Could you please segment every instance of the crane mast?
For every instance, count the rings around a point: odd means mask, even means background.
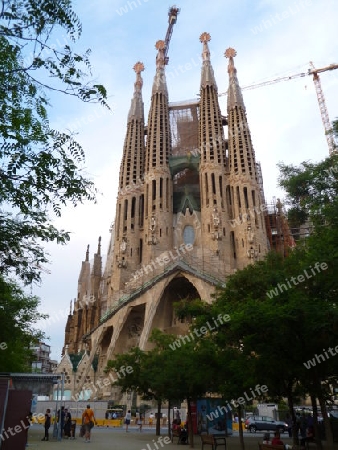
[[[326,105],[324,94],[322,90],[321,85],[320,79],[318,74],[318,70],[316,70],[312,62],[310,62],[312,69],[310,72],[313,73],[313,79],[315,86],[316,92],[322,120],[324,127],[330,155],[335,151],[335,143],[333,137],[333,132]],[[324,70],[332,70],[329,65],[329,68],[320,69],[323,73]],[[335,68],[338,68],[337,64]]]
[[[335,143],[333,137],[333,133],[331,123],[329,117],[328,111],[326,106],[325,97],[321,85],[320,79],[318,74],[328,71],[338,69],[338,64],[333,64],[320,68],[316,69],[311,61],[310,64],[311,68],[307,72],[303,72],[295,74],[288,76],[284,76],[254,84],[249,85],[242,88],[242,90],[249,90],[265,86],[270,85],[283,81],[288,81],[296,78],[303,77],[310,75],[313,75],[313,79],[316,91],[322,122],[324,126],[325,133],[329,149],[329,154],[332,154],[335,150]],[[227,92],[224,92],[218,95],[223,96],[227,94]]]
[[[165,48],[164,52],[165,64],[167,65],[169,61],[169,57],[167,56],[170,42],[173,30],[173,27],[177,20],[177,17],[180,11],[180,9],[175,6],[173,6],[168,10],[168,15],[169,19],[168,20],[169,24],[165,38],[164,43],[165,41]]]

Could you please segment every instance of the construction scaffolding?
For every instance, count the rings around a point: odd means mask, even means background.
[[[199,145],[198,141],[199,133],[199,99],[191,100],[183,102],[169,103],[169,112],[172,140],[172,156],[186,156],[190,154],[195,155],[199,155]]]
[[[293,238],[283,206],[278,198],[276,203],[275,201],[271,204],[266,204],[267,207],[265,217],[266,228],[271,250],[274,250],[279,253],[286,257],[288,256],[290,252],[295,246],[295,239]]]

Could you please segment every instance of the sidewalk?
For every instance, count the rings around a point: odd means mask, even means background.
[[[161,428],[161,436],[156,436],[154,427],[150,428],[146,427],[140,434],[137,427],[132,427],[127,434],[124,428],[112,428],[94,427],[92,431],[91,443],[85,444],[84,439],[79,437],[79,427],[76,428],[76,440],[63,439],[57,442],[54,438],[47,442],[41,441],[43,434],[43,427],[40,425],[34,425],[29,429],[28,445],[27,449],[69,450],[73,449],[88,448],[94,450],[168,450],[181,450],[190,446],[178,446],[176,442],[172,444],[167,435],[167,429]],[[258,442],[262,442],[262,436],[259,434],[256,435],[248,433],[245,437],[245,450],[258,450]],[[227,450],[240,450],[239,439],[237,432],[236,434],[227,438]],[[194,448],[201,449],[201,442],[199,436],[194,436]],[[291,439],[283,437],[283,442],[291,444]],[[52,430],[49,435],[52,436]]]

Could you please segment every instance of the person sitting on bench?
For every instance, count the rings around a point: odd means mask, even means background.
[[[314,430],[313,426],[309,426],[306,431],[306,436],[302,438],[301,437],[300,443],[301,449],[305,449],[306,443],[313,441],[314,437]]]

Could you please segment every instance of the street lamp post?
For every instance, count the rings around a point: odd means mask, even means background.
[[[63,371],[61,375],[57,375],[57,377],[53,379],[53,384],[57,385],[56,399],[55,412],[55,417],[53,429],[53,438],[57,439],[59,441],[63,440],[62,439],[61,414],[61,406],[64,395],[64,387],[65,375]],[[58,417],[59,395],[59,386],[61,380],[61,388],[60,409],[60,413]]]
[[[55,378],[57,379],[53,379],[53,384],[56,384],[57,386],[56,400],[55,411],[55,416],[53,428],[53,438],[55,438],[56,439],[58,435],[58,424],[57,417],[58,405],[59,387],[59,378]]]
[[[62,426],[61,413],[61,406],[60,408],[60,415],[59,420],[58,433],[57,440],[60,441],[62,440]],[[61,377],[61,397],[60,406],[64,398],[64,372],[62,372]]]

